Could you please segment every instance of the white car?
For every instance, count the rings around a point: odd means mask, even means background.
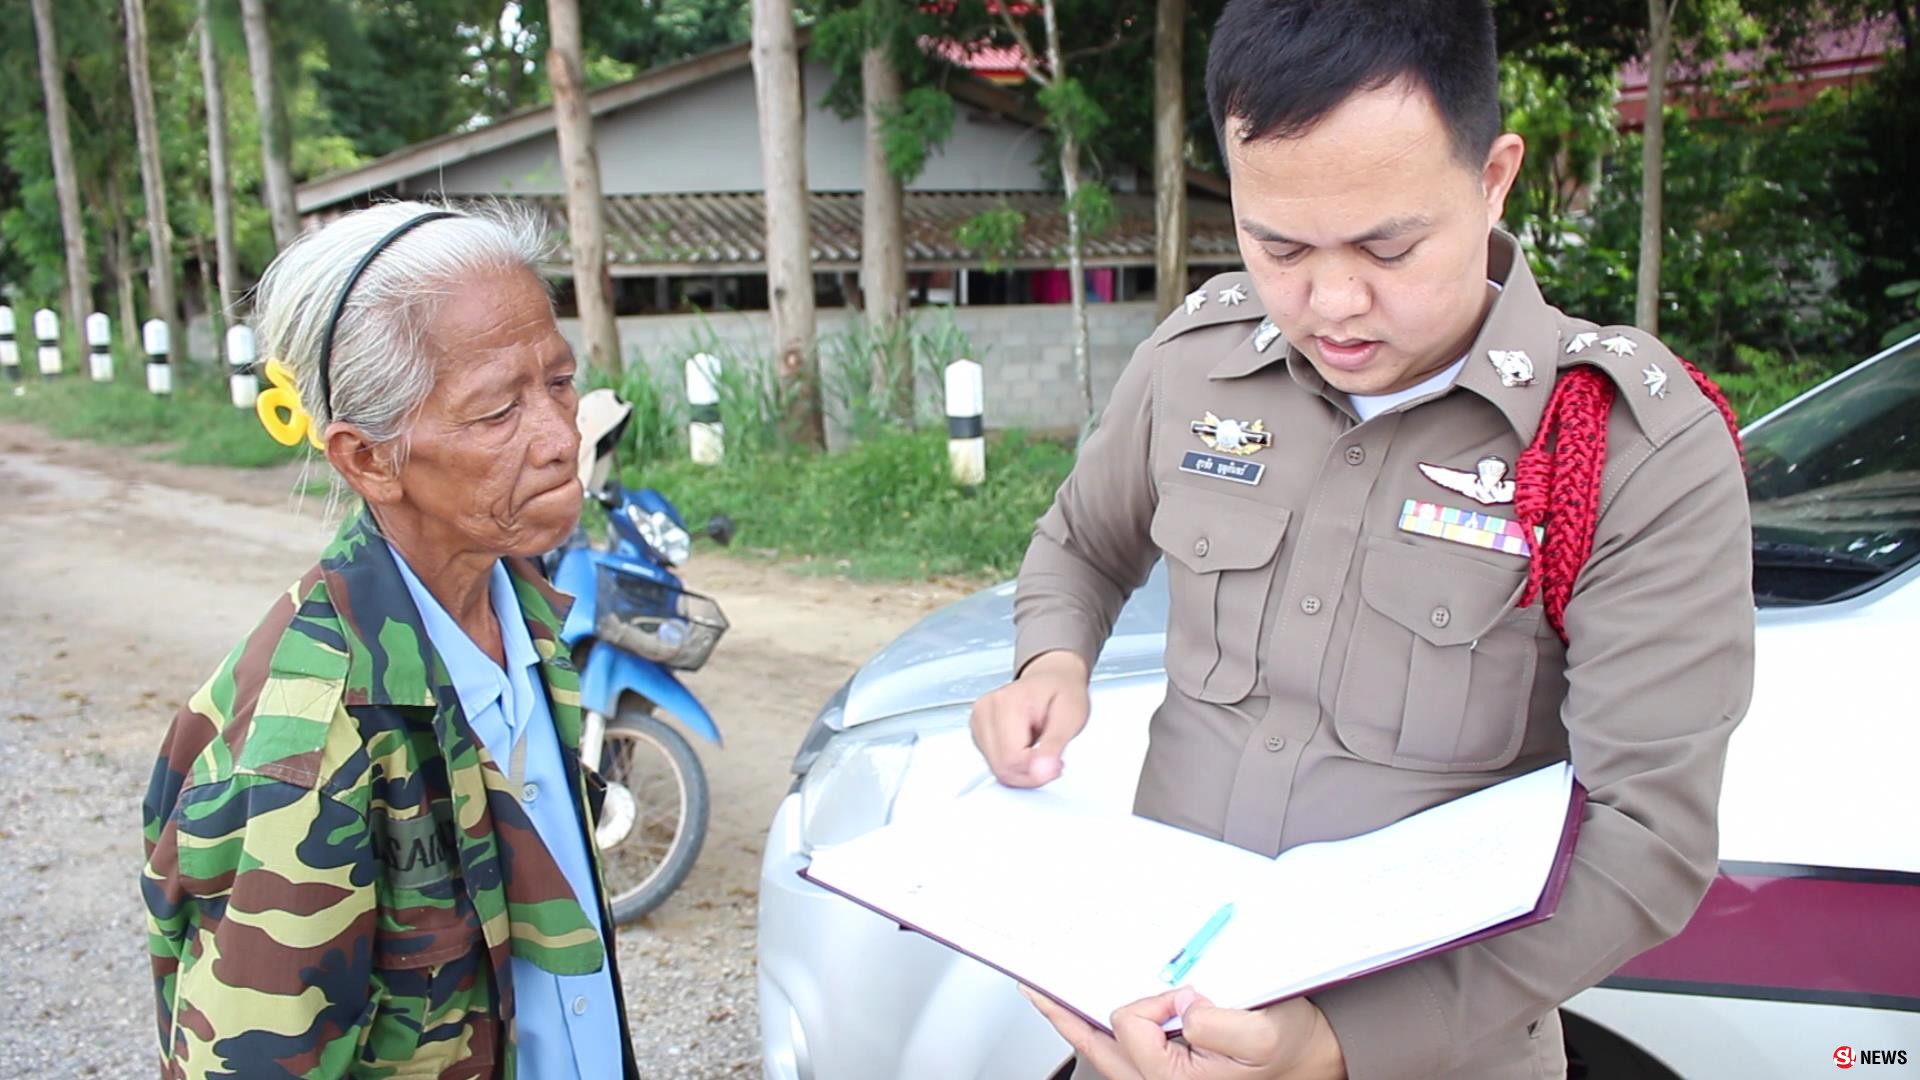
[[[1920,637],[1920,338],[1912,339],[1827,382],[1746,429],[1755,530],[1758,661],[1753,707],[1732,741],[1721,808],[1721,873],[1689,927],[1563,1008],[1573,1077],[1800,1078],[1821,1070],[1890,1063],[1920,1070],[1920,711],[1913,695]],[[760,878],[758,987],[764,1075],[771,1080],[1048,1080],[1070,1064],[1069,1050],[1004,976],[800,879],[812,847],[846,839],[950,799],[987,773],[966,729],[970,704],[1010,675],[1012,585],[1001,585],[933,614],[862,667],[822,711],[795,758],[796,783],[773,820]],[[1152,711],[1163,696],[1164,579],[1158,570],[1123,613],[1094,673],[1092,723],[1069,748],[1061,784],[1130,807]]]

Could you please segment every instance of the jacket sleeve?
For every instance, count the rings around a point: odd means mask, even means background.
[[[1754,673],[1750,519],[1743,476],[1725,426],[1710,410],[1627,476],[1601,522],[1594,551],[1566,611],[1568,692],[1561,712],[1577,777],[1590,792],[1567,883],[1556,915],[1544,923],[1311,995],[1335,1029],[1355,1080],[1422,1077],[1450,1071],[1469,1059],[1478,1039],[1528,1024],[1685,927],[1717,870],[1717,811],[1728,739],[1748,705]]]
[[[217,1076],[333,1078],[346,1076],[358,1054],[372,1012],[371,957],[375,926],[374,862],[365,815],[319,788],[245,773],[187,788],[161,817],[149,802],[149,855],[143,882],[160,1019],[162,1077],[178,1080]]]
[[[1144,582],[1157,554],[1148,532],[1157,499],[1150,469],[1155,363],[1151,341],[1141,345],[1120,377],[1098,427],[1081,450],[1075,465],[1036,529],[1020,571],[1014,609],[1016,636],[1015,676],[1042,653],[1064,649],[1080,656],[1091,669],[1127,597]]]

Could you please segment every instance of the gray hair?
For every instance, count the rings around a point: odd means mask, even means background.
[[[272,261],[256,289],[253,320],[263,359],[277,359],[293,373],[302,404],[318,429],[336,417],[357,427],[376,444],[399,439],[433,388],[433,360],[425,348],[424,333],[440,302],[474,274],[524,268],[539,276],[554,247],[543,216],[502,203],[459,207],[457,216],[426,222],[389,244],[355,282],[334,334],[330,368],[333,402],[322,400],[320,381],[321,347],[330,314],[353,268],[383,236],[411,218],[450,207],[415,201],[384,203],[349,213],[297,239]]]

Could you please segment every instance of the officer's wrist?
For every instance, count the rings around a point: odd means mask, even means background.
[[[1058,649],[1037,655],[1023,668],[1018,677],[1022,679],[1075,680],[1084,684],[1090,680],[1090,668],[1086,660],[1072,650]]]

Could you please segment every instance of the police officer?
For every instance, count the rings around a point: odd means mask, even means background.
[[[1559,1077],[1567,1071],[1556,1006],[1684,926],[1716,870],[1716,811],[1728,736],[1748,705],[1753,670],[1749,521],[1738,451],[1711,386],[1647,334],[1565,316],[1544,301],[1514,239],[1495,228],[1525,153],[1521,138],[1501,131],[1493,25],[1486,0],[1233,0],[1212,37],[1207,94],[1228,165],[1245,272],[1219,276],[1192,294],[1135,354],[1077,465],[1038,526],[1019,578],[1016,680],[976,704],[973,736],[1002,783],[1036,787],[1060,775],[1064,748],[1089,720],[1089,675],[1121,605],[1161,557],[1168,571],[1167,687],[1137,789],[1136,812],[1264,854],[1361,833],[1554,760],[1570,759],[1589,796],[1558,914],[1544,923],[1253,1012],[1219,1009],[1182,989],[1120,1010],[1111,1037],[1036,999],[1080,1056],[1079,1077]],[[1169,1042],[1160,1024],[1178,1014],[1186,1035]]]

